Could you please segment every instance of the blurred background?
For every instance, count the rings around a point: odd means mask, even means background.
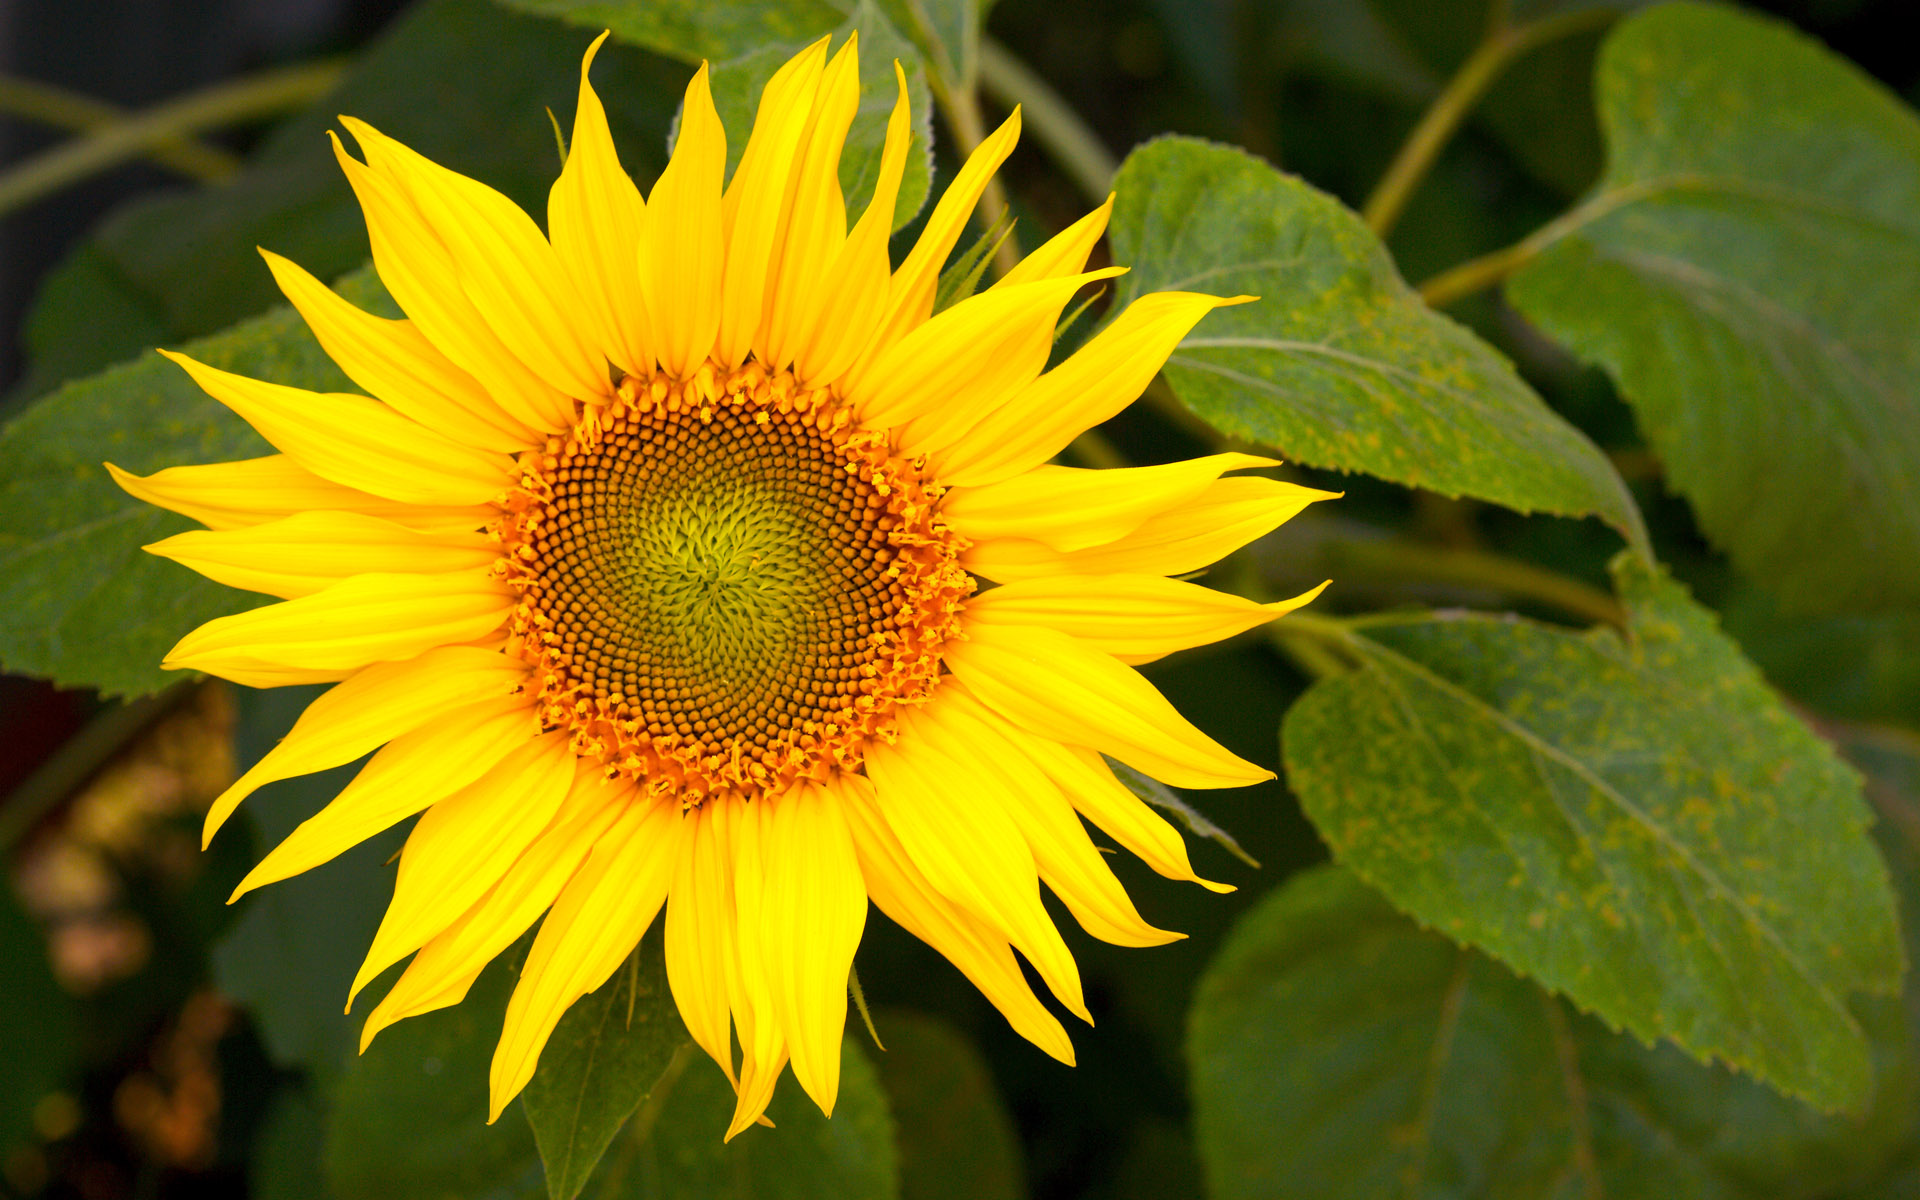
[[[252,906],[221,903],[260,848],[237,829],[200,853],[199,816],[275,728],[256,701],[220,683],[188,683],[131,705],[0,675],[0,1195],[114,1198],[318,1195],[316,1179],[271,1164],[295,1163],[309,1081],[268,1045],[245,1001],[216,986],[216,959]],[[227,324],[272,302],[263,268],[186,314],[151,279],[196,265],[143,260],[139,229],[179,217],[171,198],[233,175],[283,118],[323,91],[332,71],[406,19],[396,0],[0,0],[0,173],[36,159],[84,125],[278,67],[297,72],[285,108],[161,158],[116,165],[0,211],[0,421],[63,380]],[[1471,49],[1487,16],[1481,0],[1002,0],[986,21],[990,36],[1051,83],[1118,155],[1156,133],[1175,130],[1241,144],[1358,207],[1428,100]],[[1182,1028],[1193,981],[1237,912],[1324,851],[1279,784],[1205,798],[1207,811],[1264,865],[1256,872],[1211,843],[1195,846],[1198,870],[1241,886],[1231,898],[1176,887],[1125,860],[1115,864],[1149,920],[1192,937],[1156,951],[1119,951],[1069,931],[1098,1027],[1075,1032],[1081,1066],[1065,1069],[1017,1039],[953,969],[883,920],[872,921],[858,964],[871,1001],[937,1013],[974,1038],[1011,1116],[1027,1193],[1036,1198],[1194,1196],[1201,1190],[1186,1131]],[[1859,623],[1783,624],[1766,596],[1733,579],[1669,496],[1604,378],[1563,359],[1489,295],[1453,310],[1509,354],[1547,398],[1610,451],[1646,507],[1666,562],[1714,607],[1780,687],[1830,714],[1918,726],[1914,657]],[[1588,82],[1599,33],[1558,42],[1520,61],[1450,146],[1390,239],[1410,280],[1511,242],[1568,206],[1601,171]],[[1614,541],[1595,524],[1527,518],[1348,478],[1339,513],[1297,521],[1262,551],[1294,563],[1304,583],[1340,576],[1339,603],[1354,607],[1498,600],[1368,569],[1352,547],[1390,534],[1437,546],[1493,549],[1598,582]],[[1240,754],[1274,767],[1279,716],[1306,680],[1264,642],[1239,641],[1156,668],[1153,676],[1181,709]],[[1910,34],[1911,0],[1776,0],[1755,6],[1797,23],[1910,100],[1920,102],[1920,50]],[[1025,247],[1078,216],[1085,202],[1054,164],[1029,146],[1014,154],[1006,175]],[[314,269],[341,271],[365,258],[364,234],[333,230],[321,203],[286,226],[290,242],[325,243]],[[1124,414],[1108,432],[1137,462],[1162,461],[1187,452],[1180,430],[1149,414]],[[344,948],[363,944],[385,896],[348,893],[327,936]],[[516,200],[537,200],[555,168],[547,158],[519,165]],[[665,72],[677,88],[686,68],[633,52],[625,70]],[[636,137],[661,138],[670,109],[632,117]],[[281,988],[301,989],[306,959],[278,964]],[[1857,671],[1831,670],[1837,653],[1871,643]],[[941,130],[935,188],[955,165]],[[559,76],[549,90],[571,111],[570,79]],[[98,337],[71,336],[75,311]]]

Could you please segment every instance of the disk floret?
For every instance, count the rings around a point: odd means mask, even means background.
[[[896,707],[924,701],[938,682],[941,655],[974,584],[956,560],[965,543],[937,518],[938,491],[828,390],[802,390],[791,375],[750,363],[729,373],[707,363],[685,381],[629,375],[607,405],[588,407],[570,434],[520,456],[520,477],[493,532],[503,551],[496,570],[519,596],[509,624],[509,650],[534,666],[529,686],[544,726],[570,731],[575,752],[693,806],[710,796],[775,794],[799,780],[859,768],[869,738],[892,739]]]

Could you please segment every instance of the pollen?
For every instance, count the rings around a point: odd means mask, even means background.
[[[792,377],[750,364],[727,374],[708,364],[683,382],[628,376],[608,404],[587,409],[572,433],[520,458],[520,480],[492,532],[502,548],[496,570],[519,595],[509,626],[510,650],[534,666],[530,688],[544,726],[570,731],[575,752],[693,806],[712,796],[776,794],[796,781],[859,768],[869,738],[892,739],[897,706],[923,702],[938,684],[940,657],[973,584],[956,560],[965,543],[936,518],[938,491],[877,432],[862,430],[829,390],[800,390]]]

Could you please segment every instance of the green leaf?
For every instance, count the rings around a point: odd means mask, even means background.
[[[1659,1200],[1795,1200],[1828,1195],[1882,1166],[1912,1121],[1912,1063],[1897,1015],[1890,1026],[1881,1103],[1864,1121],[1826,1117],[1721,1068],[1703,1067],[1665,1046],[1651,1048],[1578,1014],[1498,964],[1419,928],[1340,868],[1323,867],[1297,876],[1247,915],[1228,939],[1196,990],[1189,1039],[1198,1144],[1213,1200],[1308,1196],[1329,1200],[1597,1196]]]
[[[394,869],[390,860],[404,842],[403,828],[379,834],[325,864],[244,897],[244,913],[212,951],[215,980],[222,991],[247,1006],[274,1063],[305,1070],[323,1082],[335,1079],[354,1055],[361,1018],[343,1013],[348,989],[366,953],[392,891]],[[252,829],[256,860],[336,796],[357,773],[360,762],[267,785],[245,800],[241,816],[219,835],[230,839]],[[321,688],[290,687],[268,690],[234,688],[238,718],[236,763],[249,767],[280,741]],[[359,1006],[363,1017],[371,1002],[363,995]]]
[[[877,1026],[886,1044],[876,1063],[897,1125],[902,1200],[1024,1200],[1026,1189],[1019,1140],[983,1059],[964,1035],[939,1018],[905,1009],[887,1009],[876,1013]]]
[[[849,214],[863,213],[876,183],[889,119],[898,97],[898,84],[890,65],[897,58],[906,70],[912,119],[911,141],[893,215],[894,230],[911,222],[925,204],[932,176],[932,105],[923,66],[914,48],[869,0],[861,0],[834,32],[834,47],[843,44],[849,31],[858,30],[861,68],[860,103],[839,163],[839,177]],[[744,152],[765,83],[805,42],[765,45],[712,68],[710,82],[714,103],[728,134],[728,171],[730,176]]]
[[[1624,552],[1613,567],[1631,621],[1627,640],[1605,630],[1584,636],[1523,621],[1462,614],[1367,624],[1348,644],[1364,668],[1316,683],[1287,715],[1282,736],[1289,783],[1338,858],[1420,921],[1496,956],[1606,1020],[1649,1040],[1666,1036],[1697,1057],[1721,1059],[1828,1109],[1858,1107],[1872,1088],[1867,1041],[1846,1002],[1852,992],[1896,989],[1903,955],[1885,868],[1871,843],[1857,776],[1782,706],[1704,608]]]
[[[1755,587],[1737,589],[1724,604],[1727,628],[1773,684],[1824,716],[1895,723],[1920,730],[1920,656],[1912,652],[1920,643],[1920,611],[1809,617],[1786,613],[1774,599]]]
[[[1800,609],[1834,611],[1920,602],[1920,352],[1920,119],[1863,72],[1783,25],[1725,7],[1672,3],[1624,21],[1607,42],[1598,70],[1599,103],[1610,163],[1597,195],[1547,231],[1552,240],[1510,283],[1511,300],[1548,334],[1610,372],[1705,532],[1747,573]]]
[[[1339,202],[1238,149],[1170,136],[1134,150],[1120,171],[1112,232],[1116,261],[1132,266],[1116,305],[1153,290],[1198,290],[1222,295],[1253,294],[1260,302],[1216,311],[1175,351],[1165,371],[1182,401],[1222,433],[1268,445],[1307,465],[1362,472],[1449,495],[1468,495],[1527,512],[1599,516],[1638,544],[1645,540],[1638,510],[1608,460],[1584,435],[1545,406],[1499,354],[1463,327],[1426,308],[1399,277],[1379,240]]]
[[[978,0],[879,0],[879,4],[896,27],[905,32],[935,71],[952,87],[965,86],[975,78],[978,67],[980,13]]]
[[[74,1000],[56,983],[49,964],[46,939],[36,921],[19,906],[10,880],[0,879],[0,1006],[0,1036],[8,1050],[0,1059],[0,1155],[6,1155],[31,1131],[33,1108],[49,1093],[55,1090],[74,1066],[76,1027]]]
[[[723,4],[707,0],[502,0],[507,6],[529,13],[558,18],[590,30],[610,29],[616,38],[668,56],[696,62],[702,59],[721,61],[745,54],[771,43],[804,44],[837,28],[852,5],[834,0],[732,0]]]
[[[153,346],[210,334],[279,302],[277,289],[254,247],[263,245],[300,263],[323,280],[345,273],[365,260],[368,244],[360,214],[325,135],[341,113],[358,116],[430,157],[499,189],[540,218],[557,168],[547,110],[571,118],[587,34],[514,14],[484,0],[427,0],[404,15],[365,51],[339,87],[319,104],[274,131],[238,179],[216,188],[168,192],[121,208],[49,279],[28,325],[35,391],[142,353]],[[687,69],[627,47],[609,47],[595,60],[594,76],[626,168],[644,187],[664,164],[660,139],[683,90]]]
[[[489,1065],[515,979],[506,963],[497,961],[482,972],[465,999],[455,1006],[405,1020],[385,1031],[352,1064],[333,1091],[323,1156],[324,1175],[333,1194],[344,1197],[379,1197],[383,1200],[529,1200],[540,1193],[540,1164],[527,1123],[513,1112],[492,1126],[485,1123]]]
[[[677,1051],[691,1044],[668,988],[659,934],[647,937],[629,963],[601,988],[576,1002],[565,1014],[541,1053],[537,1070],[521,1098],[542,1159],[550,1200],[570,1200],[580,1192],[615,1136],[667,1070]]]
[[[223,406],[202,392],[181,369],[154,353],[61,388],[0,429],[0,663],[13,672],[48,676],[64,686],[96,687],[108,695],[136,696],[159,690],[178,679],[158,667],[170,645],[203,621],[265,603],[265,598],[224,587],[141,551],[141,546],[193,526],[192,522],[134,499],[114,484],[101,463],[108,460],[139,475],[170,466],[245,458],[273,452],[269,445]],[[214,366],[292,386],[325,391],[350,390],[350,385],[290,309],[280,309],[183,348],[194,358]],[[379,293],[368,272],[345,290],[365,304]]]
[[[824,1118],[788,1072],[782,1079],[767,1113],[776,1128],[749,1128],[729,1144],[721,1141],[734,1107],[734,1094],[717,1066],[701,1053],[683,1053],[609,1150],[586,1195],[594,1200],[643,1196],[650,1200],[892,1200],[901,1195],[891,1117],[874,1068],[849,1037],[843,1042],[841,1087],[833,1119]]]

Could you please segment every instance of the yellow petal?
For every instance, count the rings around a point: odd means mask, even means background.
[[[887,299],[890,269],[888,250],[897,195],[912,135],[905,70],[895,61],[898,98],[890,120],[879,171],[869,205],[819,280],[819,288],[800,311],[804,332],[793,347],[795,375],[802,387],[824,386],[845,372],[868,342]]]
[[[960,766],[980,804],[994,804],[1007,814],[1029,844],[1041,877],[1088,933],[1110,943],[1134,947],[1164,945],[1184,936],[1154,928],[1143,920],[1080,823],[1058,786],[1002,733],[1006,723],[975,700],[959,683],[948,683],[922,711],[916,730]]]
[[[297,875],[332,858],[471,783],[509,751],[535,736],[538,730],[532,710],[519,696],[484,701],[453,711],[386,744],[330,804],[296,828],[241,881],[228,902],[259,887]]]
[[[776,239],[767,300],[767,315],[759,346],[760,357],[773,369],[784,368],[809,348],[809,336],[824,307],[840,301],[825,290],[831,268],[847,239],[846,213],[837,175],[844,139],[858,108],[857,32],[827,64],[816,92],[792,178],[792,199],[784,227]]]
[[[1008,721],[1038,735],[1108,753],[1155,778],[1181,787],[1233,787],[1272,779],[1272,772],[1238,758],[1183,718],[1153,686],[1132,669],[1060,632],[1039,627],[985,624],[967,626],[967,639],[945,649],[945,664],[976,697]]]
[[[530,845],[480,901],[424,946],[366,1021],[359,1046],[362,1052],[378,1032],[398,1020],[458,1003],[489,961],[510,946],[549,907],[597,842],[639,797],[630,782],[607,782],[597,764],[578,763],[574,783],[555,821]]]
[[[287,455],[279,454],[249,460],[168,468],[146,477],[134,476],[109,463],[105,466],[119,487],[140,500],[187,516],[217,530],[244,528],[311,510],[347,511],[380,517],[414,529],[430,532],[477,530],[498,513],[491,505],[419,506],[377,496],[331,482],[303,468]]]
[[[788,1058],[784,1044],[778,1046],[770,1058],[761,1058],[743,1053],[741,1076],[735,1111],[723,1139],[726,1143],[756,1123],[762,1121],[764,1112]]]
[[[329,133],[336,157],[361,205],[377,273],[388,291],[424,336],[441,352],[485,387],[498,405],[520,423],[538,431],[555,432],[572,426],[573,398],[534,371],[501,341],[464,290],[451,253],[411,200],[393,181],[349,156],[335,134]]]
[[[1094,246],[1105,232],[1116,197],[1110,194],[1105,202],[1028,255],[992,286],[1007,287],[1081,272]]]
[[[978,145],[936,204],[912,250],[890,281],[886,308],[865,351],[842,382],[845,394],[864,394],[875,382],[872,377],[877,360],[903,337],[927,321],[932,312],[940,274],[989,181],[1017,142],[1022,121],[1018,106],[1006,121]]]
[[[846,392],[868,428],[896,427],[933,412],[984,413],[1039,373],[1052,347],[1055,325],[1066,302],[1086,283],[1123,274],[1123,268],[1110,269],[983,292],[953,305],[899,340],[879,357],[861,388]],[[902,450],[917,454],[917,445],[903,436]]]
[[[829,38],[823,37],[784,64],[764,87],[750,138],[725,194],[722,213],[728,240],[720,322],[714,356],[727,367],[739,366],[753,349],[764,322],[767,288],[773,255],[792,200],[792,176],[819,83]]]
[[[1276,528],[1313,502],[1338,495],[1260,477],[1233,477],[1216,480],[1194,500],[1148,519],[1131,533],[1104,545],[1063,554],[1031,539],[1012,538],[978,542],[962,554],[961,563],[970,571],[1001,583],[1062,574],[1102,575],[1115,574],[1181,575],[1205,567]]]
[[[468,646],[443,646],[403,662],[377,663],[356,673],[310,703],[288,734],[214,801],[204,822],[203,848],[245,797],[265,784],[346,764],[450,711],[493,695],[508,696],[525,684],[526,664],[495,651]]]
[[[221,584],[290,599],[319,592],[349,576],[368,573],[440,573],[484,570],[499,557],[499,547],[481,533],[428,534],[379,518],[351,512],[306,512],[237,530],[186,532],[144,547],[148,552],[174,560]]]
[[[738,991],[737,926],[734,894],[730,822],[734,817],[735,802],[725,799],[712,799],[687,814],[686,846],[676,866],[665,922],[665,958],[669,986],[690,1035],[738,1087],[731,1049],[730,995]]]
[[[1001,732],[1059,785],[1076,810],[1163,877],[1192,882],[1219,893],[1232,892],[1234,887],[1205,880],[1194,874],[1184,842],[1176,829],[1117,779],[1099,753],[1034,735],[1008,724]]]
[[[300,313],[325,351],[356,384],[404,415],[442,434],[475,448],[514,453],[538,444],[540,435],[502,410],[472,376],[448,360],[411,322],[376,317],[347,302],[298,265],[274,253],[260,249],[282,292]]]
[[[951,486],[980,486],[1009,478],[1054,457],[1082,432],[1118,413],[1143,392],[1183,337],[1213,308],[1249,301],[1251,297],[1222,298],[1189,293],[1159,292],[1140,297],[1069,358],[1012,395],[990,413],[982,413],[969,425],[954,425],[923,437],[921,444],[936,478]]]
[[[577,302],[577,310],[594,332],[594,341],[615,364],[628,373],[646,373],[653,368],[653,349],[639,277],[639,247],[645,207],[639,191],[620,164],[602,104],[590,84],[589,73],[594,57],[609,35],[603,31],[583,57],[574,125],[565,163],[549,194],[548,228],[552,246]]]
[[[184,368],[201,388],[242,417],[277,448],[314,473],[342,485],[407,503],[431,505],[472,505],[491,501],[509,485],[512,460],[505,455],[464,445],[430,429],[375,400],[350,394],[322,394],[251,379],[200,364],[179,354],[162,349],[161,353]]]
[[[976,543],[1001,538],[1026,538],[1064,553],[1110,542],[1133,531],[1154,515],[1192,501],[1225,471],[1276,465],[1276,460],[1238,453],[1224,453],[1156,466],[1098,470],[1042,465],[999,483],[975,488],[954,488],[944,499],[940,513],[951,528]]]
[[[1034,995],[1005,938],[994,933],[989,926],[939,893],[915,864],[879,810],[868,781],[855,775],[843,777],[844,809],[868,893],[875,904],[898,924],[951,961],[1005,1016],[1015,1031],[1061,1062],[1074,1064],[1071,1042],[1059,1022]]]
[[[1060,631],[1131,664],[1149,662],[1174,651],[1218,641],[1270,621],[1309,603],[1327,584],[1291,599],[1261,605],[1239,596],[1160,576],[1138,575],[1063,575],[1038,577],[990,589],[970,598],[965,612],[968,623],[1042,626]]]
[[[1090,1023],[1075,962],[1040,900],[1035,862],[1024,836],[1001,808],[977,804],[968,767],[935,749],[932,738],[919,736],[924,719],[918,711],[902,710],[897,744],[872,743],[868,748],[867,769],[875,787],[879,809],[916,866],[941,893],[992,925],[1023,952],[1059,1000],[1071,1011]]]
[[[811,783],[804,783],[764,804],[765,870],[758,935],[774,1013],[784,1034],[796,1079],[829,1117],[837,1096],[850,971],[866,920],[867,897],[839,796]]]
[[[573,783],[576,763],[565,731],[554,731],[518,745],[473,782],[429,806],[410,832],[400,859],[393,895],[349,993],[348,1011],[355,995],[381,971],[420,948],[478,902],[525,850],[552,823]]]
[[[459,285],[498,340],[554,390],[584,401],[609,395],[610,385],[604,353],[581,332],[583,324],[564,270],[540,229],[516,204],[491,187],[439,165],[357,119],[342,116],[341,121],[358,140],[369,166],[385,175],[407,196],[446,250]]]
[[[490,1073],[489,1123],[493,1122],[530,1079],[546,1041],[568,1006],[605,983],[633,949],[664,903],[681,843],[683,822],[678,805],[657,802],[632,806],[598,842],[584,865],[562,889],[535,940],[511,998]]]
[[[653,350],[662,368],[673,377],[689,376],[712,352],[719,325],[725,253],[721,203],[726,161],[726,135],[711,99],[707,66],[703,63],[686,89],[677,143],[669,163],[655,184],[645,213],[639,260],[639,277],[655,342]]]
[[[761,933],[766,874],[765,831],[766,804],[744,802],[736,806],[726,828],[732,840],[732,870],[736,918],[737,990],[729,998],[739,1031],[743,1074],[754,1062],[762,1065],[786,1059],[782,1026],[774,1007]]]
[[[216,619],[191,632],[176,645],[163,662],[163,668],[199,670],[251,686],[274,686],[251,682],[257,671],[278,668],[321,672],[352,671],[376,662],[407,660],[437,646],[471,642],[499,627],[511,609],[512,599],[503,586],[483,572],[461,572],[443,575],[373,574],[352,577],[315,594]]]

